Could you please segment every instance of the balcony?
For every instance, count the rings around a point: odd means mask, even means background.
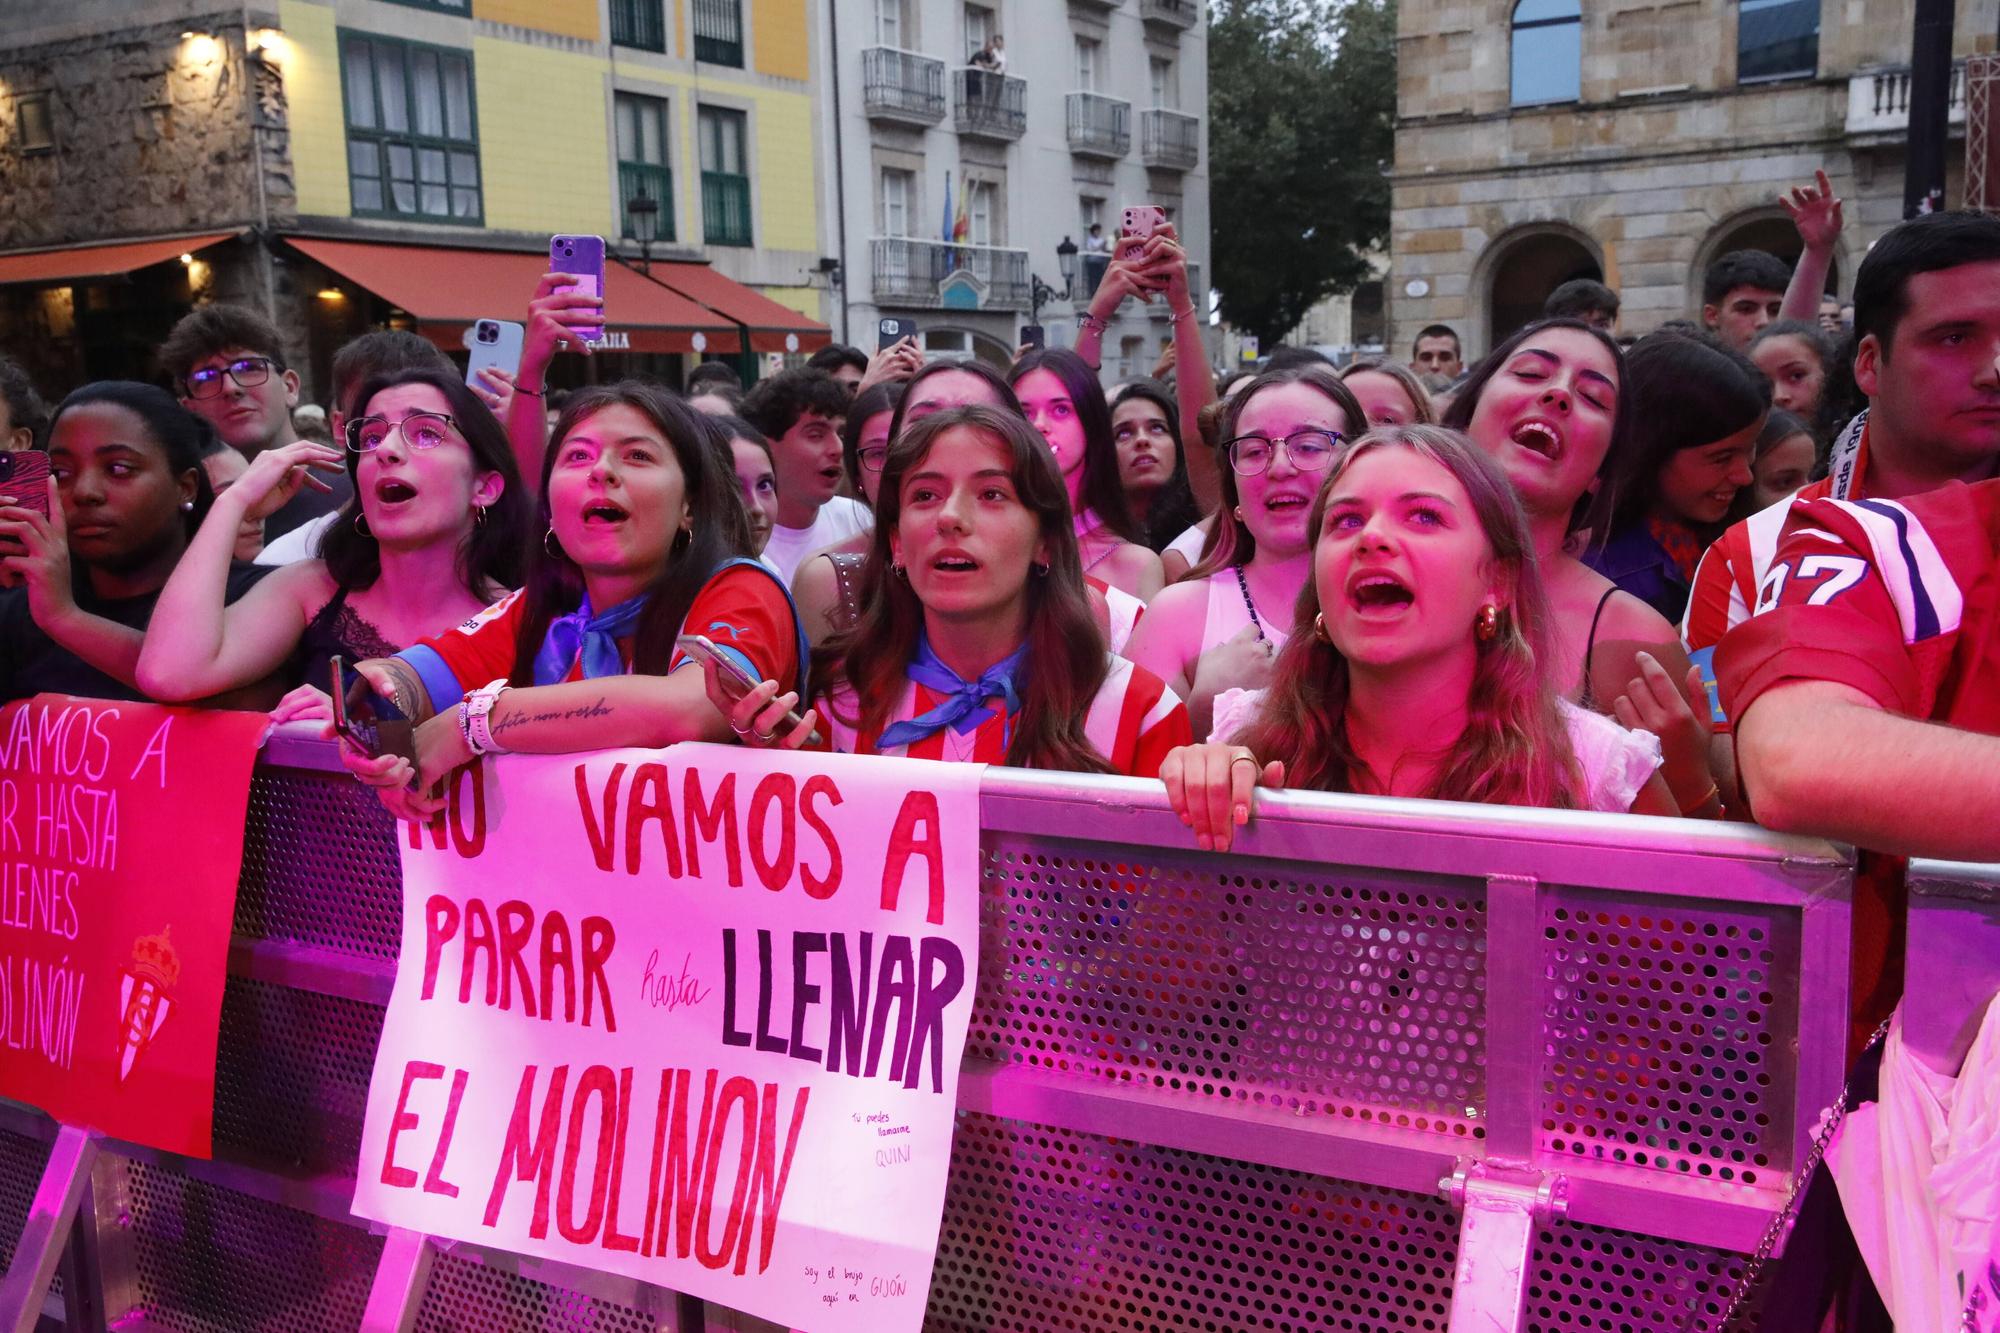
[[[1144,22],[1160,24],[1182,30],[1191,29],[1199,21],[1200,13],[1198,0],[1139,0],[1140,15]]]
[[[1849,80],[1849,94],[1845,130],[1849,137],[1889,142],[1903,138],[1908,132],[1910,110],[1911,70],[1906,66],[1855,73]],[[1962,132],[1965,116],[1964,64],[1954,62],[1948,96],[1950,125]]]
[[[961,68],[952,71],[955,126],[960,136],[1006,141],[1020,140],[1025,130],[1025,80],[974,68]]]
[[[1089,92],[1067,93],[1067,141],[1072,153],[1080,156],[1116,159],[1128,155],[1131,142],[1131,107],[1128,102]]]
[[[1156,107],[1141,113],[1141,159],[1146,166],[1182,171],[1192,169],[1199,161],[1200,122],[1196,117]]]
[[[938,308],[1024,310],[1031,304],[1028,251],[896,237],[871,240],[872,291],[877,303],[888,308]]]
[[[753,242],[750,179],[746,176],[730,173],[702,171],[702,195],[704,226],[704,243],[711,246],[751,246]]]
[[[868,118],[924,126],[940,124],[945,114],[945,65],[939,60],[891,47],[875,47],[862,50],[864,107]]]

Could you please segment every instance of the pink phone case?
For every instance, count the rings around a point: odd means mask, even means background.
[[[12,497],[12,506],[33,511],[47,518],[49,509],[47,482],[52,467],[48,453],[30,450],[18,452],[0,452],[0,495]]]
[[[1154,205],[1126,206],[1122,212],[1121,231],[1116,253],[1119,259],[1127,260],[1136,259],[1143,250],[1146,242],[1166,221],[1165,209]]]
[[[564,289],[598,297],[604,296],[605,242],[601,237],[586,235],[556,235],[550,242],[551,271],[570,274],[581,280]],[[576,336],[585,342],[596,343],[603,339],[604,330],[602,324],[575,330]]]

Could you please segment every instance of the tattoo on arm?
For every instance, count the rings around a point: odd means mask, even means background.
[[[564,709],[534,711],[524,710],[514,711],[491,726],[491,731],[496,735],[526,724],[578,720],[607,716],[613,712],[603,695],[598,700]]]
[[[414,667],[400,658],[374,659],[371,664],[380,668],[389,679],[392,700],[398,709],[414,724],[428,719],[433,712],[428,693]]]

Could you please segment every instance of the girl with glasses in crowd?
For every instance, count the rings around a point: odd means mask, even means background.
[[[1267,372],[1253,379],[1227,403],[1222,417],[1223,503],[1208,554],[1184,579],[1154,597],[1126,652],[1134,661],[1164,678],[1188,703],[1196,733],[1206,737],[1213,698],[1223,690],[1266,685],[1273,660],[1290,635],[1291,613],[1310,574],[1312,556],[1306,528],[1313,501],[1342,442],[1366,427],[1362,407],[1330,367],[1307,365]]]
[[[1073,350],[1036,348],[1016,361],[1008,378],[1027,417],[1053,451],[1071,500],[1076,534],[1085,572],[1145,602],[1165,585],[1161,559],[1141,543],[1144,533],[1131,517],[1121,480],[1110,410],[1096,373]]]
[[[1463,432],[1506,474],[1526,514],[1550,614],[1543,670],[1563,697],[1659,736],[1665,753],[1664,776],[1683,813],[1713,818],[1721,813],[1718,784],[1710,766],[1707,704],[1673,627],[1657,612],[1578,559],[1586,517],[1606,459],[1629,449],[1633,409],[1626,391],[1625,355],[1610,336],[1575,319],[1552,319],[1531,324],[1502,342],[1465,378],[1442,422]]]
[[[726,462],[692,408],[657,386],[629,381],[578,391],[567,404],[544,460],[527,580],[523,589],[463,624],[388,659],[364,663],[361,672],[415,722],[416,764],[394,755],[370,759],[342,742],[343,760],[399,817],[424,818],[442,806],[432,784],[481,753],[568,753],[617,746],[657,747],[685,740],[727,741],[730,728],[675,642],[686,626],[714,640],[718,649],[758,678],[799,682],[804,650],[788,594],[769,568],[748,557],[748,525]]]
[[[300,687],[277,709],[277,721],[330,717],[330,661],[385,657],[466,620],[518,585],[529,534],[529,505],[506,435],[490,411],[456,376],[435,369],[415,369],[374,380],[361,389],[356,417],[345,422],[345,451],[303,441],[264,451],[221,495],[160,597],[162,621],[172,632],[149,635],[138,665],[141,687],[165,702],[196,699],[284,670]],[[279,568],[240,601],[226,602],[231,553],[246,517],[279,496],[343,468],[343,453],[355,496],[320,540],[320,554]]]
[[[212,436],[206,424],[157,387],[128,381],[86,384],[62,401],[48,427],[49,476],[33,494],[0,495],[0,616],[0,703],[44,692],[129,700],[146,698],[138,668],[145,628],[155,613],[157,600],[216,500],[199,459]],[[216,580],[217,596],[231,602],[246,595],[269,570],[229,560],[238,524],[230,519]],[[278,693],[272,682],[258,682],[259,687],[215,704],[267,708]]]
[[[1306,526],[1312,570],[1269,690],[1233,693],[1218,700],[1216,732],[1229,742],[1185,747],[1170,755],[1161,772],[1171,803],[1205,848],[1225,850],[1249,814],[1254,785],[1543,807],[1672,814],[1677,810],[1655,771],[1660,761],[1658,740],[1561,700],[1545,669],[1550,621],[1528,520],[1500,468],[1462,436],[1433,426],[1372,430],[1353,443],[1329,469]]]
[[[769,679],[733,705],[719,691],[711,696],[749,743],[798,747],[822,715],[840,751],[1151,777],[1170,749],[1189,738],[1185,710],[1157,677],[1111,654],[1088,600],[1064,480],[1044,441],[1018,415],[975,405],[932,414],[895,435],[882,473],[863,609],[854,629],[833,639],[818,656],[814,677],[821,705],[788,730],[782,720],[798,698]]]
[[[858,610],[860,598],[860,572],[871,541],[871,532],[863,530],[802,562],[793,576],[792,589],[807,638],[815,647],[831,634],[850,627]],[[847,414],[842,430],[843,462],[851,485],[860,492],[871,511],[876,506],[881,470],[907,385],[894,382],[871,386],[858,393]],[[947,369],[950,363],[938,362],[934,365]],[[974,376],[966,376],[967,383],[978,382]],[[925,378],[927,371],[919,371],[917,379]]]

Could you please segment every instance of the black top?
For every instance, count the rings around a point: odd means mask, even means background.
[[[328,492],[322,492],[310,486],[302,487],[298,493],[265,520],[264,536],[267,543],[288,532],[324,515],[340,509],[354,495],[352,481],[346,470],[337,473],[317,472],[312,474],[333,488]]]
[[[300,649],[304,662],[303,681],[324,691],[330,689],[330,659],[339,655],[349,667],[360,661],[394,656],[405,646],[392,643],[370,622],[358,614],[347,602],[348,590],[342,586],[306,626],[301,639]]]
[[[144,695],[85,663],[51,640],[32,619],[25,587],[0,591],[0,704],[46,692],[97,698],[144,701]],[[96,599],[90,592],[87,576],[78,571],[75,594],[79,608],[124,626],[143,630],[149,621],[158,593],[119,599]],[[233,602],[275,568],[233,561],[227,583],[226,602]]]

